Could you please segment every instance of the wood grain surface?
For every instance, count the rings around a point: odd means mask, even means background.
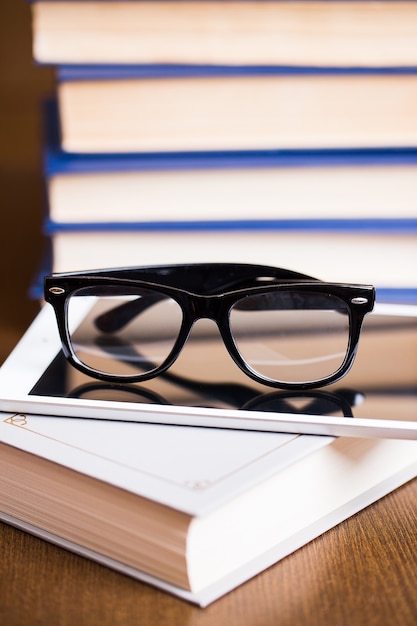
[[[7,626],[115,626],[204,626],[211,625],[268,626],[415,626],[417,618],[417,481],[414,480],[317,539],[276,565],[205,609],[201,609],[0,523],[0,624]],[[0,183],[2,203],[1,253],[0,362],[5,358],[38,310],[38,305],[28,299],[27,290],[41,257],[43,242],[40,234],[43,214],[43,197],[40,146],[40,102],[53,87],[52,70],[33,66],[31,55],[30,12],[25,0],[2,0],[0,26]]]

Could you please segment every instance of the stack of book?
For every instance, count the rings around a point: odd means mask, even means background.
[[[57,99],[47,115],[48,135],[45,164],[49,210],[45,230],[52,243],[52,270],[60,271],[117,266],[200,261],[242,261],[284,266],[328,280],[376,284],[379,298],[414,299],[417,248],[417,2],[261,2],[101,1],[55,2],[39,0],[33,3],[33,48],[36,61],[57,66]]]

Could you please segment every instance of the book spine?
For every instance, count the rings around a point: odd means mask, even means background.
[[[316,75],[320,76],[367,75],[414,75],[417,71],[417,66],[407,66],[361,67],[357,66],[343,67],[268,65],[238,65],[174,64],[84,64],[67,64],[55,66],[58,82],[79,81],[169,78],[231,76],[281,76],[296,75],[301,76]]]
[[[409,235],[417,233],[417,218],[374,218],[352,219],[337,218],[331,219],[278,219],[202,220],[189,220],[185,221],[173,220],[118,222],[93,222],[73,223],[57,222],[47,218],[44,224],[44,235],[51,236],[58,233],[97,232],[111,231],[116,232],[148,232],[169,231],[167,232],[186,231],[206,231],[233,231],[242,232],[246,231],[267,232],[275,231],[320,232],[334,232],[382,234],[402,234]]]

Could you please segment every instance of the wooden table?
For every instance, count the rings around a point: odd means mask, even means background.
[[[203,610],[7,526],[0,524],[0,623],[5,626],[95,626],[135,626],[273,625],[278,626],[416,626],[417,618],[417,481],[416,479],[319,538],[207,608]],[[37,312],[39,306],[27,298],[27,289],[41,258],[43,242],[40,234],[43,214],[39,111],[42,96],[53,88],[52,70],[34,67],[32,63],[29,6],[22,0],[6,0],[2,2],[0,26],[0,89],[0,183],[2,203],[1,256],[0,360],[1,363]]]

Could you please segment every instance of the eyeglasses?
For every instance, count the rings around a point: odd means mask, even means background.
[[[231,357],[242,371],[257,382],[282,389],[305,389],[326,385],[343,377],[351,368],[357,349],[364,316],[373,309],[376,293],[372,286],[329,283],[289,270],[251,264],[205,263],[197,264],[113,269],[50,275],[45,278],[45,299],[54,307],[64,355],[72,365],[86,374],[105,381],[121,383],[148,380],[167,370],[178,357],[196,321],[205,318],[214,321]],[[197,323],[195,328],[201,347],[200,359],[204,360],[204,345],[213,338],[213,324],[205,325],[197,332]]]

